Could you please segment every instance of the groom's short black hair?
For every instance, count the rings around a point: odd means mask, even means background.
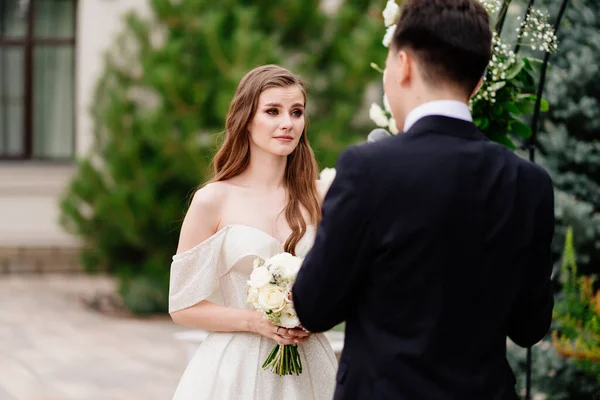
[[[407,0],[402,7],[402,11],[392,41],[392,50],[407,50],[413,54],[420,66],[423,77],[429,84],[436,85],[447,83],[456,83],[470,95],[483,75],[491,57],[492,37],[488,13],[478,0]]]

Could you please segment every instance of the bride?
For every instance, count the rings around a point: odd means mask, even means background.
[[[320,203],[326,188],[317,181],[317,165],[305,133],[306,94],[302,81],[288,70],[271,64],[253,69],[241,80],[230,106],[227,118],[224,143],[214,158],[214,179],[196,192],[182,226],[178,248],[171,267],[169,310],[174,322],[181,325],[211,331],[190,362],[174,395],[175,400],[209,400],[280,399],[291,400],[332,399],[334,390],[337,362],[328,340],[321,334],[310,334],[301,329],[287,329],[275,326],[246,304],[247,284],[256,257],[268,258],[283,251],[304,257],[312,245],[317,224],[320,218]],[[279,376],[268,370],[263,370],[261,366],[276,342],[282,345],[297,343],[304,371],[298,376]]]

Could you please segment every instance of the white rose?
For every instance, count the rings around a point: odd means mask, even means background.
[[[258,257],[253,261],[253,268],[256,268],[264,265],[264,260],[262,258]]]
[[[282,326],[289,329],[296,328],[300,323],[300,322],[295,312],[291,313],[286,312],[284,311],[281,316],[280,319],[280,326]]]
[[[389,121],[389,131],[393,134],[395,135],[399,133],[399,131],[397,127],[395,118],[392,117]]]
[[[319,177],[320,181],[324,182],[328,187],[332,184],[335,178],[336,174],[336,169],[334,168],[324,168],[320,173]]]
[[[254,268],[250,276],[248,283],[251,287],[257,288],[261,288],[268,284],[272,280],[272,276],[267,267],[262,266]]]
[[[275,255],[270,258],[267,262],[271,267],[272,268],[274,267],[283,265],[287,263],[291,260],[295,258],[291,253],[286,252],[282,252]]]
[[[398,5],[396,4],[395,0],[388,0],[388,1],[384,10],[382,13],[384,20],[385,26],[388,27],[396,23],[399,16],[400,9]]]
[[[269,261],[271,268],[277,269],[281,275],[282,278],[288,280],[294,280],[302,264],[302,258],[296,257],[289,253],[284,252],[276,255],[272,257]]]
[[[283,267],[282,272],[282,277],[287,280],[291,281],[295,281],[297,275],[301,267],[302,263],[302,259],[297,258],[292,262],[291,262]]]
[[[247,299],[247,304],[256,305],[258,302],[259,291],[258,288],[254,287],[250,287]]]
[[[258,302],[261,307],[266,310],[271,310],[275,312],[281,311],[286,305],[284,292],[278,287],[274,285],[268,285],[259,289]]]
[[[388,123],[389,123],[388,119],[384,112],[378,104],[374,103],[373,103],[370,108],[369,115],[372,121],[374,121],[376,125],[383,128],[388,127]]]
[[[387,49],[391,43],[396,27],[396,25],[391,25],[393,26],[388,27],[382,41],[383,47],[384,45]]]

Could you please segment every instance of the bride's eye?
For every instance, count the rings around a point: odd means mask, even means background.
[[[303,115],[303,111],[299,109],[293,111],[293,115],[297,117],[301,117]]]
[[[267,114],[272,115],[276,115],[278,114],[278,110],[274,108],[271,108],[266,111]]]

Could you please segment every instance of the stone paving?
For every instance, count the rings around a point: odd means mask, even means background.
[[[148,319],[110,317],[89,309],[79,300],[80,296],[114,290],[114,281],[100,277],[53,275],[0,275],[0,400],[169,400],[186,365],[186,356],[184,346],[173,338],[174,333],[186,330],[173,324],[168,317]]]

